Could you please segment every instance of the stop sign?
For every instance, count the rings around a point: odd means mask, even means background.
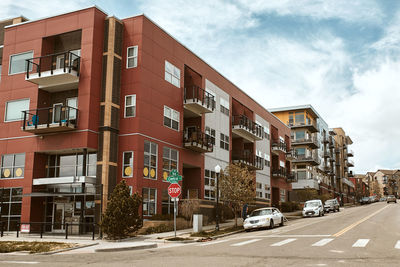
[[[174,184],[170,184],[168,188],[168,193],[171,198],[177,198],[181,193],[181,186],[179,184],[173,183]]]

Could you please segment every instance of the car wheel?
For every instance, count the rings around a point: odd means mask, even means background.
[[[280,226],[284,226],[284,218],[282,216]]]
[[[338,207],[337,212],[340,212],[340,208],[339,209]]]
[[[318,217],[321,217],[322,216],[321,212],[319,212]]]
[[[270,224],[270,229],[273,229],[274,228],[274,224],[273,219],[271,219]]]
[[[246,232],[250,232],[250,229],[245,229]]]
[[[325,214],[325,212],[322,212],[322,216],[326,215]]]

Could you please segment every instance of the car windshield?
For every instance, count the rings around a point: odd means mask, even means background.
[[[318,207],[319,205],[319,203],[317,202],[306,202],[305,205],[305,207]]]
[[[326,204],[330,204],[334,203],[334,200],[328,200],[324,203]]]
[[[272,214],[272,210],[270,209],[265,209],[261,210],[256,210],[251,213],[250,216],[251,217],[257,216],[268,215]]]
[[[394,198],[394,195],[390,195],[387,197],[391,198]]]

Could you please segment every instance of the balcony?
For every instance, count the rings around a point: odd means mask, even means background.
[[[330,142],[328,137],[326,136],[324,136],[322,140],[323,143],[325,144],[329,144],[329,142]]]
[[[80,60],[79,56],[71,52],[63,52],[30,59],[27,60],[26,77],[24,79],[38,85],[40,89],[52,92],[62,91],[68,89],[73,89],[77,87],[79,82]]]
[[[200,116],[205,113],[212,113],[215,108],[215,101],[214,96],[203,89],[197,86],[192,86],[184,89],[184,99],[185,117],[196,117]]]
[[[298,139],[292,139],[292,146],[306,145],[310,147],[312,149],[316,149],[320,146],[317,138],[316,136],[314,137],[309,137]]]
[[[348,150],[347,152],[347,156],[350,157],[354,157],[354,151],[352,150]]]
[[[245,116],[243,115],[236,115],[232,116],[232,131],[233,135],[236,135],[236,137],[241,137],[245,139],[250,142],[253,142],[258,141],[263,139],[263,137],[264,131],[262,126],[254,122]]]
[[[291,162],[296,163],[308,163],[314,166],[320,165],[320,159],[316,156],[310,156],[302,155],[298,155],[297,159],[296,159]]]
[[[285,168],[280,168],[278,169],[272,168],[271,175],[272,173],[272,177],[279,178],[286,178],[287,176],[287,172]]]
[[[286,152],[286,159],[290,161],[297,159],[297,152],[296,150],[292,148],[290,151]]]
[[[49,133],[63,132],[68,131],[75,130],[77,127],[78,113],[78,109],[72,107],[66,106],[57,105],[57,106],[32,110],[23,111],[23,121],[22,130],[28,132],[33,133],[39,135]]]
[[[349,159],[347,161],[347,166],[350,167],[354,167],[354,161]]]
[[[331,157],[330,152],[325,150],[323,154],[324,158],[330,158]]]
[[[273,140],[271,147],[272,153],[277,154],[275,155],[279,155],[279,151],[280,152],[286,153],[286,143],[282,142],[279,140]]]
[[[294,183],[298,181],[297,174],[296,172],[291,172],[287,173],[286,181],[289,183]]]
[[[190,131],[189,133],[187,129],[184,133],[184,135],[183,144],[185,148],[201,153],[213,152],[213,145],[212,140],[209,136],[204,133],[200,131]]]
[[[326,166],[326,164],[323,168],[323,169],[326,174],[330,174],[331,170],[331,166]]]
[[[312,133],[319,132],[319,128],[316,123],[310,122],[304,122],[300,123],[288,122],[287,125],[293,129],[306,129],[310,131]]]
[[[251,153],[246,153],[243,151],[233,151],[232,154],[232,162],[236,164],[238,164],[244,167],[246,167],[250,170],[262,170],[264,166],[264,159],[255,155]]]

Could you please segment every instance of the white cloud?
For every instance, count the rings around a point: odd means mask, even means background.
[[[397,53],[400,51],[400,13],[399,11],[389,24],[385,30],[384,35],[380,40],[374,43],[371,47],[379,51],[380,52],[388,52],[393,51]]]
[[[310,17],[316,19],[338,19],[351,22],[364,22],[368,21],[373,22],[378,22],[382,20],[383,15],[375,1],[359,0],[354,0],[350,1],[346,0],[280,0],[273,1],[254,0],[239,0],[245,7],[255,13],[274,13],[281,16],[289,16],[293,15]]]

